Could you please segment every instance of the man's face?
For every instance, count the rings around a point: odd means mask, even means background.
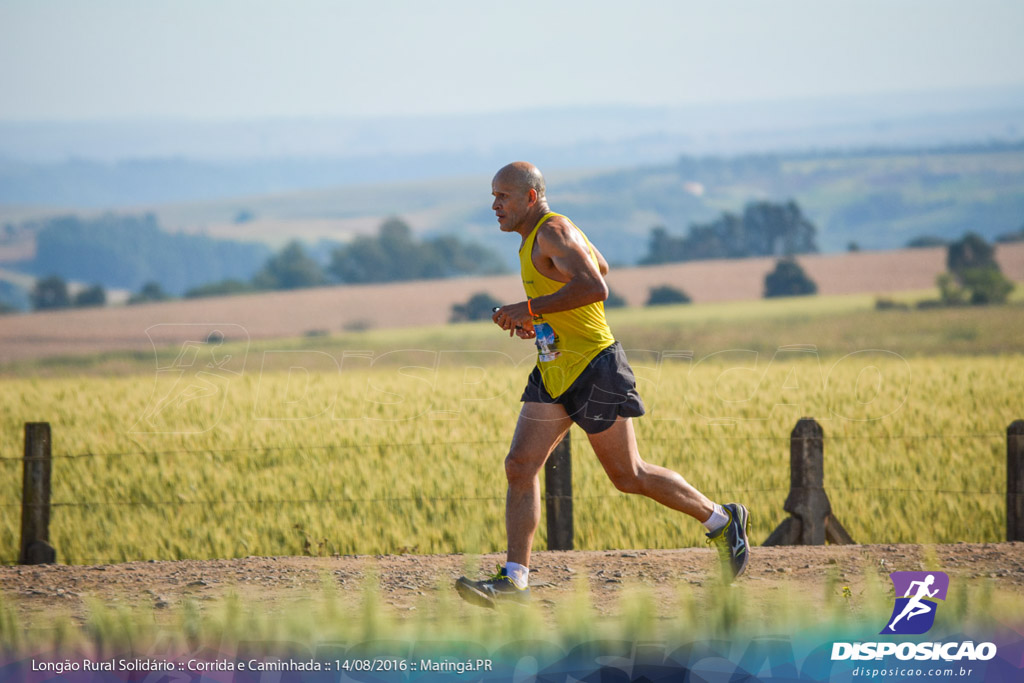
[[[499,175],[492,182],[492,194],[494,198],[492,209],[495,213],[501,230],[505,232],[516,232],[521,228],[534,201],[535,191],[531,189],[524,190],[520,187],[515,186]]]

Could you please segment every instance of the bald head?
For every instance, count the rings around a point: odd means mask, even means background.
[[[495,176],[495,180],[500,180],[523,192],[533,189],[537,192],[537,199],[545,199],[545,183],[544,178],[539,169],[531,163],[519,161],[507,165],[500,169]]]

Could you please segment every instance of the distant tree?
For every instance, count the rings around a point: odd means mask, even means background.
[[[376,236],[359,236],[350,243],[339,247],[333,251],[328,269],[339,281],[350,283],[363,283],[442,278],[473,274],[493,274],[505,271],[499,258],[491,251],[478,245],[468,244],[454,237],[444,236],[421,242],[416,240],[410,227],[399,218],[390,218],[381,225]]]
[[[970,304],[975,305],[985,305],[1005,303],[1009,295],[1014,289],[1014,284],[1005,277],[1001,271],[995,268],[972,268],[961,272],[960,277],[964,287],[970,292]]]
[[[445,278],[471,274],[498,274],[506,271],[499,257],[493,252],[482,245],[464,242],[453,236],[440,236],[423,242],[419,249],[423,264],[420,271],[423,278]]]
[[[405,222],[397,218],[390,218],[380,225],[376,237],[362,236],[356,237],[353,242],[334,250],[328,270],[342,282],[357,283],[379,282],[419,278],[422,269],[417,261],[416,247],[411,229]]]
[[[652,229],[648,244],[648,255],[639,261],[641,265],[675,262],[687,260],[687,255],[683,253],[684,239],[672,237],[664,226],[657,226]]]
[[[604,309],[628,307],[628,304],[624,297],[623,297],[615,291],[609,288],[608,295],[604,302]]]
[[[30,296],[33,308],[37,310],[48,310],[64,308],[71,306],[71,300],[65,280],[59,276],[51,275],[51,276],[37,280]]]
[[[250,279],[271,252],[265,245],[253,242],[246,243],[212,239],[207,236],[163,231],[154,214],[136,215],[104,214],[93,218],[73,216],[54,217],[25,225],[35,234],[37,248],[32,270],[38,274],[55,273],[66,279],[101,283],[107,288],[124,288],[137,292],[146,282],[160,282],[167,291],[177,293],[207,282],[229,278]]]
[[[1014,286],[1002,273],[994,257],[994,248],[976,233],[968,233],[962,238],[950,244],[948,248],[947,259],[948,272],[939,276],[937,281],[940,291],[942,302],[946,305],[960,305],[967,303],[974,305],[984,305],[1005,303]]]
[[[230,279],[208,284],[193,288],[185,292],[185,298],[200,298],[218,296],[226,296],[256,291],[256,288],[250,283],[235,279]]]
[[[640,261],[641,265],[696,260],[794,254],[817,252],[816,237],[817,229],[803,214],[796,202],[776,203],[762,201],[747,204],[742,216],[727,212],[711,223],[691,225],[685,237],[672,237],[663,226],[652,229],[647,256]]]
[[[764,201],[748,204],[744,210],[743,223],[745,232],[755,235],[756,254],[775,255],[789,255],[818,252],[815,240],[817,229],[802,213],[795,201],[791,200],[783,204]]]
[[[774,270],[765,276],[764,298],[812,295],[817,293],[817,286],[806,274],[802,268],[794,259],[786,258],[778,261]]]
[[[691,298],[683,290],[667,285],[662,285],[650,288],[646,306],[670,305],[675,304],[687,304],[692,302]]]
[[[106,291],[102,285],[98,283],[80,291],[75,295],[73,305],[76,307],[93,307],[106,305],[107,299]]]
[[[253,221],[255,217],[254,213],[247,209],[240,209],[236,214],[233,220],[234,224],[242,224],[247,223]]]
[[[906,245],[907,248],[928,248],[932,247],[945,246],[948,244],[948,240],[935,236],[924,235],[916,237],[908,241]]]
[[[19,312],[19,309],[5,302],[0,301],[0,315],[6,315],[15,313]]]
[[[903,311],[910,310],[911,306],[907,302],[896,301],[892,299],[884,297],[877,297],[875,303],[875,310],[899,310]]]
[[[971,232],[966,234],[960,239],[949,244],[947,255],[947,267],[950,272],[957,274],[969,269],[982,268],[994,268],[999,271],[999,267],[994,257],[994,248],[990,245],[978,234]]]
[[[131,296],[127,302],[130,305],[164,301],[169,299],[170,295],[166,293],[158,282],[151,281],[144,284],[139,292]]]
[[[855,241],[850,241],[847,246],[847,251],[851,253],[861,252],[861,249],[859,243]]]
[[[292,240],[276,254],[269,258],[263,268],[253,278],[253,285],[259,289],[288,290],[318,286],[326,283],[326,278],[318,263],[307,255],[300,242]]]
[[[493,308],[502,305],[499,301],[490,295],[484,292],[479,292],[472,295],[465,303],[453,305],[450,320],[452,323],[485,320],[491,319]]]

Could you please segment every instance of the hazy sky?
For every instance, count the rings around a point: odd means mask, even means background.
[[[184,117],[203,119],[480,112],[578,104],[683,104],[998,85],[1024,86],[1024,5],[1021,0],[787,0],[529,1],[522,2],[293,0],[288,2],[193,0],[0,0],[0,120]]]

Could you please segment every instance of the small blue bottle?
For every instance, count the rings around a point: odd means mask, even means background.
[[[535,323],[534,330],[536,334],[535,343],[539,352],[539,360],[542,362],[548,362],[557,358],[560,354],[556,347],[557,338],[553,329],[549,323]]]

